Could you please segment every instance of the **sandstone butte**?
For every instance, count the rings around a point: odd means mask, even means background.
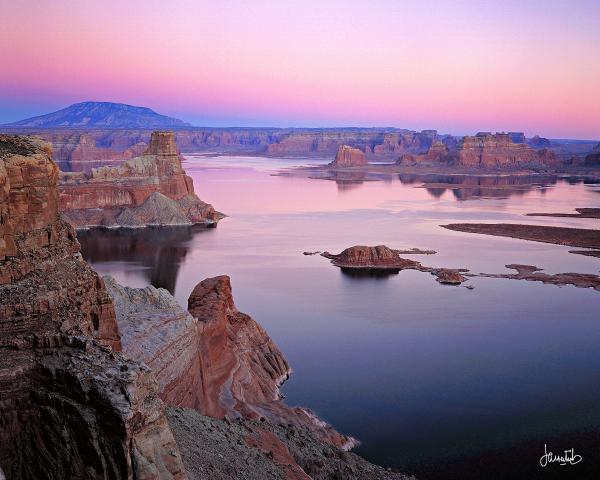
[[[350,167],[363,166],[368,164],[364,152],[357,148],[355,148],[345,145],[339,145],[334,161],[329,164],[330,166],[339,168]]]
[[[104,282],[81,257],[74,229],[59,216],[57,188],[58,168],[51,159],[51,146],[36,139],[1,135],[0,146],[0,476],[31,480],[42,478],[164,479],[207,478],[205,474],[192,475],[188,472],[227,470],[261,454],[265,472],[253,472],[254,478],[311,479],[305,472],[311,471],[316,479],[405,479],[404,475],[387,471],[352,454],[342,454],[340,448],[349,448],[353,443],[306,409],[284,405],[278,388],[292,371],[279,349],[255,321],[235,308],[228,276],[206,279],[197,285],[189,298],[189,312],[185,312],[165,290],[123,288],[111,279]],[[185,435],[192,428],[209,443],[228,442],[236,427],[245,430],[245,457],[203,456],[203,447]],[[194,411],[220,418],[237,418],[239,427],[221,419],[210,422],[186,412]],[[167,419],[165,406],[193,408],[172,412]],[[185,449],[176,442],[173,428]],[[190,421],[181,425],[182,414]]]
[[[210,205],[203,202],[195,195],[192,178],[186,175],[181,164],[181,157],[174,143],[174,136],[172,132],[153,132],[148,147],[142,156],[136,157],[117,166],[106,166],[92,169],[90,173],[62,173],[59,182],[59,206],[64,218],[76,228],[85,228],[94,226],[115,227],[142,227],[150,225],[181,225],[202,224],[214,227],[223,216]]]
[[[438,140],[433,142],[427,153],[417,154],[405,154],[396,162],[401,165],[451,165],[479,169],[522,168],[556,167],[560,163],[556,155],[546,148],[536,149],[526,143],[514,143],[510,134],[502,133],[492,134],[488,132],[481,132],[474,136],[465,136],[458,143],[455,149]]]
[[[0,468],[8,479],[77,478],[132,479],[186,478],[176,444],[166,419],[154,377],[146,366],[128,359],[119,352],[121,346],[113,305],[102,281],[81,257],[74,230],[59,217],[57,183],[58,169],[51,159],[50,145],[35,140],[1,135],[0,143]]]

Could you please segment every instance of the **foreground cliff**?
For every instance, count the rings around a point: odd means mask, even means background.
[[[181,159],[174,142],[173,132],[153,132],[150,143],[144,154],[115,167],[106,166],[92,170],[90,174],[80,173],[62,173],[60,180],[60,209],[65,219],[78,229],[93,226],[116,227],[142,227],[150,225],[182,225],[203,224],[214,227],[223,216],[210,205],[203,202],[195,195],[192,178],[186,175],[181,165]]]
[[[51,159],[51,146],[38,140],[0,135],[0,470],[8,479],[77,478],[89,479],[186,478],[177,447],[166,419],[154,377],[145,366],[127,359],[120,354],[121,345],[113,305],[102,281],[81,257],[74,230],[59,217],[57,188],[58,169]]]
[[[243,418],[289,424],[308,430],[316,437],[339,448],[351,448],[356,441],[337,432],[307,409],[287,406],[282,400],[279,387],[289,377],[291,370],[285,357],[262,327],[251,317],[237,310],[233,300],[229,276],[220,276],[206,279],[199,283],[190,295],[187,312],[180,306],[166,290],[149,287],[138,289],[121,286],[108,276],[105,280],[110,294],[114,300],[124,351],[130,356],[141,360],[151,367],[158,380],[161,398],[168,405],[192,408],[205,415],[217,418]]]

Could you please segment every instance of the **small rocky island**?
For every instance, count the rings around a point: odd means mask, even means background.
[[[397,272],[404,270],[414,270],[431,273],[439,283],[451,285],[459,285],[468,279],[460,273],[469,271],[465,269],[436,268],[424,266],[419,262],[414,260],[401,257],[399,253],[420,254],[432,254],[432,251],[415,249],[401,251],[392,249],[384,245],[377,246],[356,246],[350,247],[337,254],[332,254],[324,251],[321,255],[326,258],[330,259],[332,264],[343,269],[356,270],[385,270]]]

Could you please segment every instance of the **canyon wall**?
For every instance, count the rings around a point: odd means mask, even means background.
[[[145,366],[127,359],[120,353],[121,345],[113,304],[103,282],[81,257],[74,230],[59,217],[57,184],[58,168],[51,159],[51,146],[36,139],[0,135],[0,467],[7,479],[72,478],[93,479],[186,478],[177,447],[167,422],[154,377]]]
[[[138,227],[148,225],[183,225],[200,224],[215,225],[222,217],[212,206],[203,202],[195,195],[192,178],[186,175],[181,164],[181,157],[174,142],[173,132],[153,132],[149,145],[142,156],[136,157],[117,166],[105,166],[92,169],[90,173],[61,173],[59,187],[60,209],[67,221],[76,227],[102,226],[113,227],[117,226]]]
[[[362,150],[367,159],[378,161],[398,161],[402,164],[432,164],[449,162],[439,147],[442,143],[452,155],[460,148],[472,152],[463,154],[465,165],[474,165],[475,150],[485,148],[489,153],[480,155],[482,166],[493,164],[499,166],[515,164],[514,156],[549,165],[555,162],[552,152],[558,155],[562,163],[576,156],[582,164],[593,145],[589,143],[550,140],[537,136],[527,139],[522,132],[494,135],[490,132],[480,132],[474,136],[462,137],[440,134],[435,130],[414,131],[394,128],[326,128],[320,129],[284,128],[177,128],[174,132],[174,141],[181,153],[243,154],[290,157],[308,157],[333,158],[341,144]],[[93,129],[55,128],[51,129],[3,127],[5,131],[37,135],[53,144],[55,160],[63,172],[90,172],[94,167],[116,165],[142,154],[151,141],[151,129]],[[505,149],[503,159],[492,149]],[[487,136],[486,145],[478,145]],[[541,151],[537,158],[533,154],[536,150]]]

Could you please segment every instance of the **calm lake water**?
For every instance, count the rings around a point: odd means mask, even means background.
[[[437,255],[411,256],[429,266],[464,267],[476,272],[501,273],[509,263],[533,264],[551,272],[600,272],[600,260],[568,253],[568,247],[447,231],[438,225],[466,221],[521,222],[598,228],[598,220],[524,217],[526,212],[570,212],[573,208],[600,206],[600,186],[558,180],[528,188],[516,180],[486,180],[466,189],[421,188],[418,179],[394,175],[366,178],[312,179],[272,175],[278,169],[312,162],[243,157],[187,157],[185,168],[193,178],[198,196],[230,216],[215,229],[187,228],[134,231],[96,231],[80,233],[84,256],[97,270],[131,286],[153,285],[170,289],[183,306],[197,281],[220,274],[231,275],[236,305],[263,325],[281,348],[295,371],[283,388],[288,404],[308,406],[343,432],[363,442],[357,452],[374,462],[417,475],[421,479],[544,478],[591,478],[600,468],[600,291],[503,279],[476,278],[468,281],[475,289],[439,285],[431,275],[411,270],[388,276],[348,276],[319,256],[303,256],[302,251],[325,250],[336,253],[355,244],[434,249]],[[540,467],[545,444],[556,453],[572,448],[584,458],[578,465]]]

